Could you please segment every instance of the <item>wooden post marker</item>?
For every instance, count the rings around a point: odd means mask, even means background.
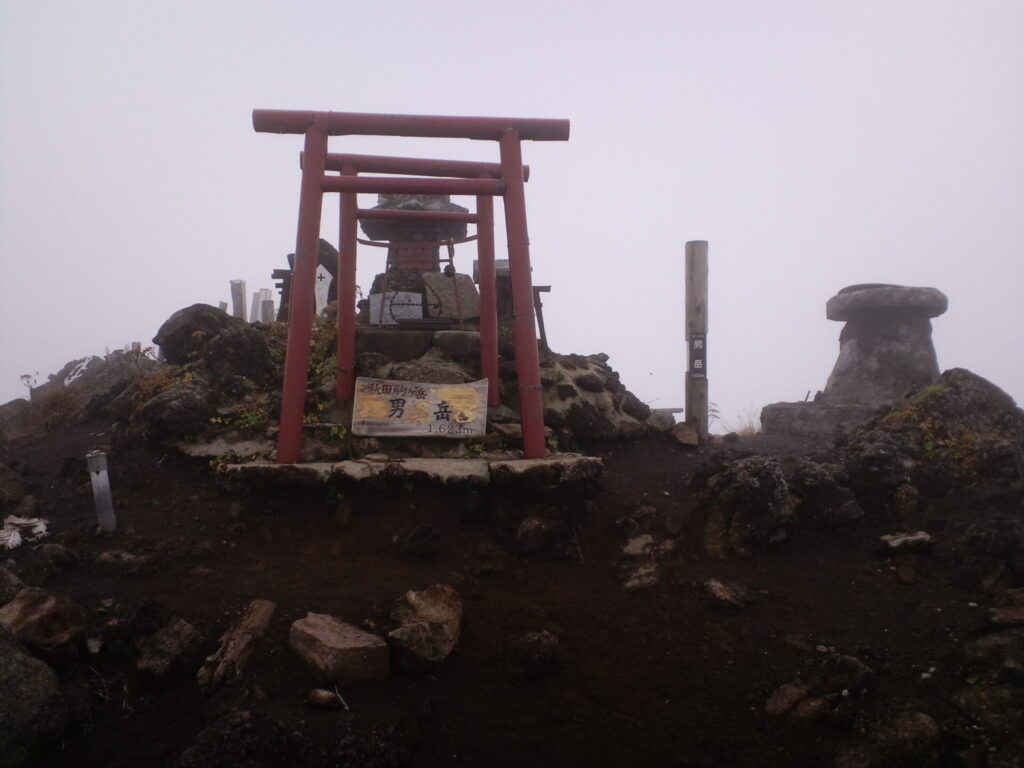
[[[708,241],[687,241],[685,249],[685,289],[686,337],[688,352],[688,368],[685,387],[685,421],[696,429],[701,440],[707,439],[709,425],[707,359],[708,301]]]

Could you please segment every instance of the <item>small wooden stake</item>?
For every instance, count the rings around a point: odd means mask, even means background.
[[[264,634],[277,607],[273,601],[258,599],[251,602],[240,619],[238,624],[222,636],[218,650],[208,658],[197,674],[197,681],[201,689],[207,693],[225,680],[237,677],[241,672],[253,651],[257,640]]]

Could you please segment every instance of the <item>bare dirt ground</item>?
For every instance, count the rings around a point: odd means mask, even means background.
[[[899,519],[870,517],[827,532],[798,528],[785,540],[748,558],[715,559],[704,552],[707,480],[727,460],[767,452],[785,463],[825,446],[752,437],[691,449],[660,437],[589,448],[606,462],[606,478],[573,526],[567,553],[524,556],[512,552],[495,515],[508,501],[433,487],[405,487],[357,494],[350,525],[339,519],[337,499],[325,488],[248,488],[230,485],[205,462],[136,438],[116,440],[102,421],[68,427],[46,436],[0,444],[0,462],[13,466],[28,482],[66,555],[28,544],[11,551],[8,565],[26,582],[69,597],[87,610],[94,633],[115,618],[125,630],[94,655],[86,652],[58,669],[73,721],[61,741],[47,745],[33,766],[241,765],[486,766],[805,766],[839,765],[1010,766],[1023,753],[1011,706],[1009,725],[964,707],[957,694],[979,680],[962,649],[987,629],[987,609],[1003,598],[964,579],[956,543],[965,527],[984,516],[1022,516],[1020,487],[966,487]],[[351,684],[339,689],[349,709],[324,711],[304,703],[315,681],[288,645],[289,626],[310,611],[332,614],[355,624],[383,627],[395,597],[435,583],[451,583],[466,600],[461,639],[456,652],[435,672],[417,675],[394,671],[386,682]],[[136,673],[132,642],[176,615],[200,630],[206,654],[255,598],[274,600],[279,607],[238,685],[206,698],[191,671],[154,682]],[[622,546],[640,529],[675,542],[674,550],[660,560],[657,584],[626,590]],[[108,446],[119,530],[98,536],[83,454],[98,446]],[[440,547],[433,557],[401,559],[392,540],[397,532],[425,523],[438,528]],[[922,529],[935,537],[930,553],[880,555],[880,535]],[[705,584],[712,579],[745,587],[744,607],[725,607],[710,597]],[[778,709],[780,687],[804,681],[810,689],[800,706]],[[139,568],[96,561],[110,549],[151,556]],[[522,636],[544,630],[558,640],[554,648],[524,650]],[[842,666],[851,658],[871,670],[862,674]]]

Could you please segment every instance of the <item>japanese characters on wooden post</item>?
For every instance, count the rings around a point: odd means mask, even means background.
[[[356,380],[352,428],[353,434],[364,436],[415,436],[461,438],[484,435],[486,430],[487,406],[487,378],[464,384],[437,384],[384,380],[360,377]]]
[[[695,333],[690,336],[689,344],[690,376],[696,378],[707,378],[707,361],[706,348],[707,334],[701,333]]]

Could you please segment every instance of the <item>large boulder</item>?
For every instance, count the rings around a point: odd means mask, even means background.
[[[0,406],[0,441],[11,441],[42,432],[44,427],[43,418],[36,407],[27,400],[22,398],[18,398]]]
[[[203,380],[196,379],[188,383],[159,393],[144,404],[140,412],[140,417],[146,436],[151,439],[174,438],[197,435],[207,424],[214,411],[211,392]]]
[[[985,477],[1014,481],[1024,477],[1024,414],[1011,397],[987,380],[964,369],[952,369],[945,372],[933,383],[920,389],[894,405],[890,411],[854,434],[847,447],[845,464],[850,476],[851,486],[867,512],[899,511],[911,488],[926,496],[940,496]]]
[[[437,584],[420,591],[408,591],[396,604],[392,611],[391,618],[399,626],[388,634],[387,639],[395,653],[396,662],[409,671],[419,671],[435,667],[445,661],[454,649],[459,640],[463,608],[461,597],[450,585]]]
[[[799,516],[802,523],[821,528],[831,528],[851,522],[863,517],[864,513],[848,485],[849,479],[845,468],[841,465],[802,460],[794,471],[791,481],[791,486],[799,502]]]
[[[164,358],[173,365],[184,365],[198,360],[206,344],[215,337],[230,328],[239,328],[245,325],[244,321],[233,317],[218,308],[206,304],[198,303],[175,312],[159,328],[153,340],[160,348]]]
[[[386,678],[389,672],[389,655],[387,643],[379,636],[325,614],[308,613],[306,617],[295,621],[290,628],[289,645],[303,660],[320,683],[343,682],[358,680],[378,680]]]
[[[234,376],[246,377],[259,385],[265,382],[272,368],[270,353],[265,334],[250,326],[244,325],[239,327],[230,327],[225,329],[211,339],[202,349],[201,356],[207,375],[216,383]]]
[[[272,367],[270,354],[265,335],[240,319],[231,316],[219,309],[205,304],[196,304],[176,312],[160,327],[153,341],[160,346],[166,360],[173,365],[201,364],[206,376],[216,383],[237,375],[261,384],[265,381]]]
[[[34,746],[59,736],[64,728],[66,717],[66,706],[60,690],[57,674],[49,665],[25,652],[6,630],[0,629],[0,768],[14,768],[23,764],[30,755]]]
[[[957,541],[949,557],[949,567],[959,572],[962,581],[969,586],[979,586],[988,592],[994,593],[1009,588],[1024,586],[1024,519],[1017,515],[999,515],[991,517],[984,517],[971,524]]]
[[[711,490],[711,510],[705,532],[705,547],[710,554],[722,557],[732,553],[748,557],[756,547],[785,538],[788,527],[794,520],[795,501],[790,492],[780,465],[775,459],[761,456],[753,456],[734,462],[715,478]]]

